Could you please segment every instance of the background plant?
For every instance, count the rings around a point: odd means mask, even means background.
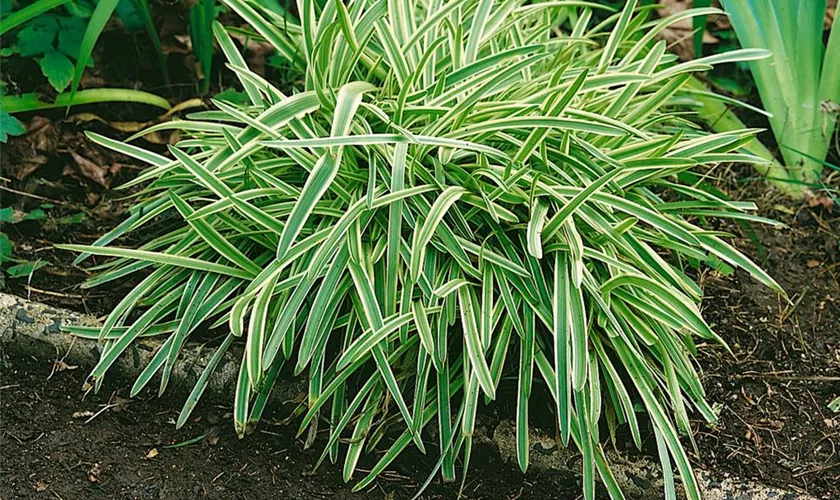
[[[5,231],[0,231],[0,286],[4,286],[5,277],[16,278],[25,277],[30,275],[48,263],[42,260],[28,261],[14,256],[14,246]],[[28,212],[16,211],[10,207],[0,208],[0,229],[26,221],[41,221],[47,217],[45,211],[52,207],[47,204]]]
[[[0,23],[0,36],[16,30],[14,43],[5,43],[0,57],[16,55],[36,58],[43,73],[49,83],[59,94],[53,102],[45,101],[37,94],[25,94],[21,96],[2,95],[0,99],[0,112],[6,114],[97,102],[119,101],[143,103],[169,109],[169,103],[161,97],[134,89],[90,89],[77,96],[77,90],[85,67],[92,66],[92,51],[108,20],[116,9],[128,27],[141,25],[145,28],[160,59],[165,78],[167,78],[165,60],[157,33],[152,23],[147,0],[104,0],[97,2],[85,0],[37,0],[12,11],[13,2],[7,1],[2,2],[4,14]],[[62,93],[69,86],[71,91]]]
[[[3,109],[0,109],[0,143],[4,143],[7,142],[9,137],[19,136],[24,134],[26,130],[25,126],[16,118],[12,116]]]
[[[823,26],[826,10],[826,0],[755,0],[737,1],[721,0],[742,47],[768,49],[772,54],[769,58],[749,62],[763,106],[771,113],[770,124],[784,160],[784,167],[778,166],[768,176],[784,190],[801,196],[809,187],[822,187],[820,181],[825,159],[833,138],[840,98],[840,32],[836,15],[827,43],[823,43]]]
[[[687,272],[692,266],[738,267],[783,294],[774,280],[722,239],[728,234],[695,225],[709,217],[770,222],[749,213],[754,204],[729,201],[685,181],[688,170],[724,162],[761,162],[759,158],[734,152],[753,139],[752,129],[708,134],[686,121],[684,103],[695,103],[696,91],[686,86],[690,73],[716,63],[764,57],[766,51],[749,49],[679,64],[654,37],[673,21],[717,10],[707,8],[654,21],[632,0],[618,13],[596,3],[575,0],[530,4],[518,1],[454,0],[429,5],[412,2],[298,2],[299,20],[245,0],[225,1],[303,77],[288,95],[246,67],[241,54],[221,24],[212,24],[216,40],[249,99],[244,105],[218,100],[215,110],[192,114],[189,120],[158,124],[146,132],[178,128],[186,137],[165,156],[92,133],[93,141],[152,165],[126,187],[147,184],[129,218],[91,246],[63,245],[80,253],[79,264],[96,255],[114,258],[93,266],[99,273],[85,285],[98,286],[142,270],[147,276],[116,306],[101,328],[72,328],[73,333],[102,341],[102,358],[90,375],[96,388],[116,359],[139,337],[160,336],[162,344],[131,390],[136,395],[158,374],[161,393],[182,347],[205,324],[222,335],[207,339],[217,350],[185,404],[177,425],[187,420],[217,365],[234,343],[243,345],[233,413],[236,431],[243,436],[258,423],[278,373],[287,361],[309,378],[300,433],[330,424],[323,459],[338,460],[342,436],[351,436],[344,455],[344,478],[352,478],[362,453],[387,441],[391,446],[354,488],[365,488],[411,443],[426,452],[429,426],[435,426],[439,459],[432,473],[454,481],[457,457],[469,466],[477,410],[494,399],[506,369],[517,379],[516,428],[519,465],[525,471],[529,461],[529,398],[536,391],[548,392],[555,405],[560,441],[582,452],[584,498],[594,498],[597,474],[612,498],[622,497],[606,461],[599,429],[604,421],[612,440],[619,425],[626,425],[637,447],[643,440],[636,408],[647,411],[663,467],[666,497],[675,498],[675,467],[689,499],[700,495],[679,435],[690,435],[689,412],[714,422],[693,360],[695,338],[722,342],[698,313],[702,292]],[[164,229],[137,249],[113,246],[120,237],[145,227],[157,219]]]
[[[0,4],[3,16],[0,25],[0,34],[14,34],[14,42],[9,43],[7,35],[0,57],[17,56],[36,59],[47,81],[60,94],[52,103],[35,94],[4,97],[2,109],[11,113],[110,101],[139,102],[168,109],[168,103],[161,97],[128,89],[88,90],[77,100],[77,89],[85,67],[93,67],[92,51],[108,20],[115,12],[129,32],[144,30],[156,53],[164,82],[169,83],[167,60],[147,0],[37,0],[33,2],[4,0]],[[214,0],[198,0],[188,10],[188,30],[191,48],[196,60],[196,76],[200,83],[196,89],[205,95],[210,91],[214,50],[212,23],[220,10],[226,10]],[[286,11],[277,0],[261,0],[258,4],[278,15],[284,15]],[[269,64],[280,65],[276,56],[270,59]],[[70,91],[61,95],[69,87]]]
[[[55,90],[61,92],[71,85],[71,94],[75,93],[85,66],[92,66],[91,53],[109,18],[116,11],[129,29],[145,28],[162,64],[163,77],[168,78],[164,55],[159,38],[152,22],[147,0],[107,0],[96,2],[89,0],[38,0],[4,16],[0,29],[0,35],[18,27],[15,43],[4,48],[4,56],[18,54],[22,57],[37,57],[43,74]]]
[[[6,45],[1,53],[4,58],[16,54],[22,57],[32,57],[37,59],[44,75],[56,92],[62,92],[72,83],[73,93],[78,85],[84,66],[92,67],[90,52],[98,39],[108,19],[115,13],[129,32],[144,30],[156,53],[164,83],[169,83],[167,60],[152,15],[148,0],[37,0],[33,2],[19,2],[18,9],[13,8],[16,2],[4,0],[2,4],[3,21],[0,27],[0,35],[16,29],[15,43]],[[209,91],[213,52],[213,40],[211,25],[217,14],[218,5],[215,0],[198,0],[189,10],[189,32],[192,49],[197,61],[197,75],[201,83],[200,91],[205,94]],[[259,3],[278,11],[279,7],[277,0],[265,0]],[[72,62],[81,58],[81,64]]]

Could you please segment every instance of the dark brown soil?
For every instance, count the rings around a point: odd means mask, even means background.
[[[753,183],[740,193],[735,181],[751,174],[743,169],[724,174],[722,181],[736,199],[756,200],[763,215],[786,222],[789,227],[776,229],[754,226],[755,234],[763,246],[761,253],[742,230],[737,244],[775,278],[789,294],[792,303],[787,303],[741,272],[729,277],[707,274],[701,277],[705,287],[704,315],[716,331],[729,343],[735,354],[734,359],[718,347],[709,346],[701,350],[700,362],[704,369],[704,384],[711,402],[721,407],[719,424],[713,429],[698,423],[696,437],[701,454],[699,462],[710,470],[725,471],[771,484],[802,490],[822,498],[840,498],[840,416],[826,407],[840,392],[840,214],[835,205],[833,213],[824,207],[796,206],[769,193],[763,183]]]
[[[314,475],[312,469],[320,454],[322,442],[305,451],[302,440],[295,438],[295,425],[277,423],[286,415],[280,410],[247,439],[239,440],[233,432],[230,407],[205,403],[196,410],[194,419],[178,432],[173,425],[182,404],[181,398],[141,396],[130,400],[123,397],[127,389],[119,385],[85,396],[81,389],[85,374],[76,369],[57,372],[50,378],[53,360],[5,360],[0,385],[0,499],[19,498],[108,499],[119,498],[144,499],[222,498],[277,499],[345,498],[351,495],[351,485],[343,484],[340,464],[325,463]],[[580,485],[571,476],[551,472],[521,474],[518,467],[502,463],[497,452],[488,445],[476,447],[464,491],[466,498],[549,498],[572,499],[579,497]],[[370,488],[352,498],[411,498],[434,465],[434,457],[406,454]],[[443,485],[436,479],[422,498],[456,498],[460,482]],[[369,459],[362,462],[361,469],[371,466]],[[172,448],[197,437],[196,442]],[[355,480],[364,476],[357,471]]]

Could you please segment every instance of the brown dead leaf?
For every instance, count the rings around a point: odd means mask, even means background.
[[[782,429],[785,425],[783,421],[775,419],[762,418],[760,421],[763,426],[764,427],[769,430],[777,431]]]
[[[204,108],[205,104],[203,100],[199,98],[193,98],[181,102],[172,107],[165,113],[152,120],[143,122],[127,121],[109,121],[96,114],[88,112],[79,113],[69,116],[68,120],[76,124],[83,124],[91,122],[97,122],[124,133],[137,133],[153,125],[171,120],[174,115],[183,111],[199,107]],[[172,131],[159,131],[145,134],[141,137],[148,142],[155,144],[176,144],[180,139],[180,133],[177,129]]]
[[[808,197],[806,201],[811,208],[822,207],[828,211],[832,211],[834,206],[834,200],[826,196],[816,195]]]
[[[49,487],[47,483],[46,483],[42,480],[40,480],[35,483],[34,487],[37,492],[42,492],[46,491]]]
[[[149,142],[155,144],[171,144],[173,145],[177,143],[181,140],[181,133],[178,129],[167,132],[169,133],[161,132],[153,132],[153,133],[144,135],[144,139]]]
[[[108,189],[111,183],[119,172],[121,168],[121,164],[114,164],[110,166],[99,165],[72,150],[69,151],[75,161],[79,171],[82,176],[95,182]],[[67,168],[63,172],[68,173]]]
[[[147,459],[151,459],[155,457],[159,454],[159,450],[156,448],[152,448],[146,453],[144,457]]]
[[[86,200],[88,205],[91,206],[96,206],[99,202],[101,198],[101,195],[92,191],[88,191],[85,195]]]
[[[133,402],[133,400],[129,398],[125,398],[118,396],[114,396],[111,400],[112,407],[110,411],[115,412],[120,412],[124,408]]]
[[[681,20],[669,26],[658,36],[667,42],[670,51],[678,55],[681,60],[690,60],[694,58],[695,51],[693,41],[693,20],[691,18]],[[679,13],[692,8],[693,0],[660,0],[661,7],[657,13],[663,18]],[[706,30],[703,31],[703,44],[716,44],[719,40]]]
[[[265,75],[265,70],[266,62],[271,55],[275,53],[275,50],[271,44],[267,42],[261,42],[236,34],[232,34],[239,42],[246,45],[247,52],[246,59],[249,68],[256,73],[260,75]]]
[[[49,161],[49,155],[55,153],[59,140],[59,133],[51,121],[43,117],[34,116],[27,125],[27,134],[10,141],[8,145],[4,146],[8,155],[3,158],[3,170],[10,176],[20,180],[24,180]]]
[[[34,153],[25,155],[18,163],[17,168],[12,170],[12,175],[19,180],[23,180],[33,173],[39,168],[47,163],[48,159],[45,155]]]
[[[27,134],[31,144],[34,149],[42,152],[55,153],[59,140],[59,132],[51,120],[40,116],[35,116],[30,121],[27,128]]]
[[[180,47],[179,53],[187,54],[192,52],[192,39],[189,34],[183,33],[185,34],[180,34],[173,37]]]
[[[807,260],[806,264],[808,268],[814,268],[818,267],[822,265],[822,262],[818,260],[814,259],[811,259]]]
[[[82,75],[79,86],[81,88],[100,88],[108,86],[108,82],[106,82],[104,78],[90,71],[85,71]]]
[[[136,122],[130,121],[126,122],[120,121],[109,121],[93,113],[87,112],[74,114],[67,118],[68,120],[77,124],[82,124],[92,122],[99,122],[121,132],[128,133],[136,133],[154,122]]]

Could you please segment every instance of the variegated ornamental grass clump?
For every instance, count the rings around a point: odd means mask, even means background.
[[[592,499],[597,475],[614,498],[622,497],[605,458],[599,427],[627,426],[637,446],[642,446],[638,407],[650,418],[663,466],[667,494],[673,497],[676,474],[691,499],[700,496],[679,434],[690,434],[689,413],[715,421],[692,360],[696,339],[721,341],[698,313],[702,293],[686,269],[704,264],[739,267],[781,293],[775,281],[701,222],[710,216],[755,220],[753,204],[728,201],[680,180],[693,167],[756,159],[736,152],[753,135],[751,130],[711,135],[691,125],[685,106],[692,98],[683,86],[691,71],[707,69],[710,63],[759,57],[763,52],[747,50],[679,64],[654,35],[689,12],[664,20],[647,20],[649,11],[630,2],[620,13],[583,1],[531,2],[474,0],[384,1],[299,1],[300,22],[241,0],[225,0],[259,36],[274,45],[303,76],[290,95],[250,71],[225,29],[216,23],[215,38],[251,102],[246,107],[218,101],[215,109],[151,128],[181,130],[183,139],[165,156],[91,133],[93,140],[152,165],[127,186],[146,185],[127,220],[92,246],[65,245],[82,256],[108,256],[87,286],[104,285],[135,272],[147,273],[98,329],[73,331],[103,341],[103,355],[91,375],[98,385],[114,361],[139,337],[157,336],[163,343],[131,391],[136,394],[158,373],[162,392],[185,341],[206,340],[209,327],[222,334],[208,343],[216,353],[186,403],[177,425],[184,424],[224,352],[244,346],[234,404],[234,423],[240,436],[257,424],[280,369],[287,362],[310,383],[300,430],[329,429],[322,459],[344,457],[344,478],[350,480],[362,452],[375,447],[388,450],[355,486],[363,489],[409,445],[440,456],[435,472],[454,481],[458,457],[467,469],[478,410],[494,401],[500,384],[516,378],[518,458],[523,471],[528,465],[529,398],[537,389],[554,398],[560,440],[583,453],[584,497]],[[117,246],[122,235],[151,232],[153,237],[136,250]]]

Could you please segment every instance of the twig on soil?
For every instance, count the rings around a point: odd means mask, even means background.
[[[39,200],[61,205],[70,205],[69,203],[59,200],[53,199],[46,197],[13,189],[6,186],[0,185],[0,190],[6,191],[18,195],[28,197]],[[8,180],[3,177],[4,182],[8,182]]]
[[[789,303],[781,313],[779,321],[780,328],[796,309],[800,304],[804,298],[807,294],[810,288],[808,285],[805,285],[793,303]]]
[[[120,403],[113,403],[105,405],[102,409],[101,409],[84,422],[84,424],[88,424],[89,423],[100,415],[104,412],[112,408],[116,407],[120,405]]]
[[[54,495],[58,500],[64,500],[62,496],[61,496],[54,490],[50,487],[48,487],[48,491]]]
[[[58,368],[62,366],[67,367],[65,361],[69,355],[75,345],[77,339],[78,338],[74,336],[71,341],[69,346],[66,352],[63,357],[59,360],[55,360],[50,374],[47,378],[47,380],[51,379],[56,372],[60,370]]]
[[[752,455],[740,451],[743,447],[737,449],[733,448],[729,445],[725,446],[730,450],[730,454],[726,457],[731,460],[733,457],[738,456],[745,462],[752,462],[755,466],[758,471],[760,476],[764,476],[762,469],[756,464],[762,464],[759,460]]]
[[[106,294],[95,294],[87,295],[67,293],[55,292],[41,289],[34,287],[30,285],[25,285],[25,287],[28,291],[50,296],[73,299],[97,298],[106,296]]]
[[[821,472],[838,467],[840,467],[840,461],[831,465],[823,467],[817,467],[804,471],[798,472],[792,476],[798,478],[806,475]]]
[[[840,381],[840,376],[795,376],[781,375],[781,373],[790,373],[790,371],[783,372],[771,372],[767,373],[755,372],[746,372],[734,375],[734,378],[741,379],[769,379],[787,381],[802,381],[825,382],[836,382]]]
[[[840,262],[837,262],[825,267],[822,269],[817,273],[817,277],[822,276],[823,273],[829,272],[835,268],[840,267]]]
[[[23,441],[19,438],[10,432],[6,431],[4,431],[5,434],[11,437],[16,441],[17,441],[19,445],[23,445]]]

